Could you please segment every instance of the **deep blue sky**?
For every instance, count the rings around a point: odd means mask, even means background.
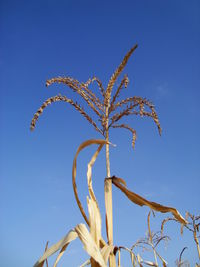
[[[105,86],[114,71],[130,47],[137,42],[139,47],[129,61],[124,72],[128,74],[130,81],[128,89],[123,92],[123,97],[136,95],[151,99],[156,106],[164,133],[160,138],[156,128],[150,119],[141,119],[133,117],[128,121],[137,131],[138,137],[135,150],[131,149],[131,135],[127,130],[111,130],[111,141],[118,146],[111,149],[111,174],[125,178],[129,188],[150,200],[175,207],[184,215],[186,211],[196,214],[200,214],[199,205],[200,172],[199,155],[200,147],[199,143],[200,129],[199,123],[200,71],[200,2],[196,0],[177,1],[172,0],[164,1],[88,1],[13,1],[5,0],[0,2],[0,52],[1,128],[0,137],[1,154],[0,207],[1,211],[0,228],[1,240],[0,244],[1,266],[6,267],[18,266],[23,267],[32,266],[42,253],[48,239],[52,245],[83,220],[75,203],[71,181],[71,170],[74,154],[80,143],[87,139],[102,137],[68,104],[57,103],[46,109],[40,119],[34,132],[29,131],[30,122],[34,113],[44,100],[51,96],[61,93],[76,100],[76,95],[66,87],[54,85],[46,89],[45,84],[46,79],[57,76],[71,76],[81,81],[85,81],[94,75],[98,76]],[[143,237],[147,228],[146,221],[148,209],[139,207],[131,203],[117,190],[113,188],[114,214],[114,240],[116,245],[124,245],[130,247],[138,238]],[[186,232],[181,238],[178,225],[169,222],[167,229],[171,239],[166,251],[161,251],[172,267],[184,245],[189,247],[184,256],[194,265],[197,255],[191,235]],[[104,149],[97,161],[93,171],[93,180],[95,191],[101,207],[104,228],[105,230],[103,183],[106,174]],[[59,266],[79,266],[87,257],[79,241],[75,241],[68,249]],[[80,154],[78,165],[78,188],[82,199],[86,204],[86,167],[95,147]],[[157,214],[151,225],[154,230],[159,230],[160,221],[167,216]],[[130,266],[129,258],[125,253],[122,262],[123,266]]]

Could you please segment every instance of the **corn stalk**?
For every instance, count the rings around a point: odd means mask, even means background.
[[[108,179],[105,179],[104,190],[105,195],[105,199],[106,219],[106,228],[107,234],[108,244],[112,246],[113,244],[113,214],[112,195],[112,181]],[[108,112],[108,106],[106,109],[106,142],[107,140],[106,149],[106,171],[107,177],[110,177],[110,167],[109,148],[109,143],[108,145],[109,139],[109,134],[108,127],[109,123]],[[109,265],[110,267],[114,267],[116,266],[116,262],[114,254],[111,254],[109,258]]]

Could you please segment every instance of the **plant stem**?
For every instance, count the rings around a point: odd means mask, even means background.
[[[108,242],[109,245],[113,245],[113,217],[112,198],[112,181],[109,179],[105,179],[105,194],[106,222],[106,226]],[[107,178],[111,177],[110,176],[110,168],[109,149],[109,144],[106,144],[106,164]],[[106,141],[110,142],[109,141],[109,134],[108,127],[109,123],[108,114],[108,108],[106,108]],[[111,254],[109,258],[109,266],[111,267],[115,267],[116,265],[115,257],[114,254]]]

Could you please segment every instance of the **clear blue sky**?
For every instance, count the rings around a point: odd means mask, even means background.
[[[124,72],[129,74],[130,84],[123,96],[141,96],[152,100],[156,107],[164,133],[159,137],[156,127],[150,119],[131,118],[129,122],[137,131],[138,137],[135,150],[131,149],[131,136],[128,131],[119,129],[111,131],[111,141],[118,146],[111,149],[111,174],[125,178],[130,189],[153,201],[176,207],[184,215],[186,211],[196,214],[200,213],[199,205],[200,171],[200,152],[199,138],[200,134],[199,113],[200,87],[200,2],[196,0],[177,1],[172,0],[164,1],[153,0],[149,1],[54,1],[15,1],[5,0],[0,2],[0,56],[1,124],[0,139],[1,153],[0,208],[1,212],[0,227],[0,255],[2,267],[23,267],[32,266],[42,253],[48,239],[52,245],[83,220],[76,205],[72,189],[71,176],[72,161],[76,150],[80,143],[87,139],[102,137],[70,106],[63,103],[57,103],[47,108],[39,120],[35,132],[30,132],[29,127],[32,116],[46,98],[61,93],[76,100],[76,95],[66,87],[54,85],[46,89],[45,84],[46,79],[57,76],[71,76],[81,81],[85,81],[94,75],[98,76],[105,85],[129,48],[138,42],[139,47],[129,61]],[[147,228],[146,217],[149,209],[139,207],[129,202],[121,192],[113,188],[114,214],[114,240],[116,245],[124,245],[129,247],[138,239],[144,235]],[[168,261],[170,266],[174,266],[174,262],[185,245],[188,249],[184,254],[184,258],[189,260],[192,267],[197,257],[191,234],[185,231],[182,238],[179,233],[180,226],[169,222],[166,232],[171,238],[166,251],[160,250]],[[93,171],[94,188],[102,210],[103,226],[105,230],[103,183],[106,174],[105,165],[105,151],[103,150],[97,161]],[[86,204],[86,165],[96,147],[94,147],[80,154],[78,165],[78,188],[82,200]],[[75,241],[68,249],[59,266],[79,266],[87,257],[79,241]],[[152,230],[159,230],[160,221],[167,216],[156,214],[156,218],[152,220]],[[123,266],[130,266],[129,257],[124,252]]]

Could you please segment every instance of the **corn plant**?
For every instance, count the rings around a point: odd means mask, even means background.
[[[43,255],[36,263],[33,267],[41,267],[49,256],[60,250],[54,265],[56,267],[58,262],[65,251],[69,243],[75,239],[79,238],[90,258],[82,266],[89,264],[93,267],[100,266],[106,267],[108,263],[110,267],[120,266],[120,250],[124,248],[123,246],[118,248],[114,246],[113,237],[113,219],[112,196],[112,184],[118,188],[134,203],[141,206],[147,206],[152,210],[164,213],[171,212],[175,219],[184,224],[188,223],[175,208],[165,206],[152,202],[133,192],[128,189],[124,180],[113,175],[111,177],[109,153],[109,146],[112,145],[110,141],[109,132],[110,128],[123,128],[129,130],[132,134],[132,145],[134,149],[136,138],[136,131],[129,125],[120,121],[125,117],[133,115],[152,118],[157,127],[160,135],[161,133],[161,128],[155,108],[151,102],[145,98],[134,96],[122,100],[118,100],[120,94],[123,89],[127,87],[129,80],[126,74],[114,92],[114,86],[117,80],[137,46],[137,43],[127,53],[111,77],[105,90],[101,81],[96,76],[90,79],[86,82],[80,82],[73,78],[69,77],[57,77],[46,81],[46,87],[54,83],[61,83],[68,86],[74,92],[80,96],[93,114],[99,119],[95,120],[80,104],[64,95],[59,94],[47,99],[36,112],[31,122],[31,131],[35,128],[37,120],[47,106],[55,102],[62,101],[68,103],[76,109],[94,128],[97,132],[103,136],[103,139],[91,139],[84,142],[80,145],[74,158],[72,170],[72,180],[73,188],[77,204],[87,225],[83,224],[79,224],[57,243],[46,250]],[[101,234],[101,217],[98,203],[93,190],[92,183],[92,166],[104,145],[106,148],[106,177],[104,181],[106,224],[107,241],[104,240]],[[88,218],[79,197],[76,184],[77,160],[79,153],[87,147],[94,144],[99,146],[88,164],[87,178],[89,194],[87,201],[89,217]],[[95,82],[102,97],[98,97],[90,88]],[[138,259],[136,262],[132,261],[132,266],[143,265]],[[116,261],[116,255],[118,251],[118,264]],[[132,251],[132,258],[134,254]]]

